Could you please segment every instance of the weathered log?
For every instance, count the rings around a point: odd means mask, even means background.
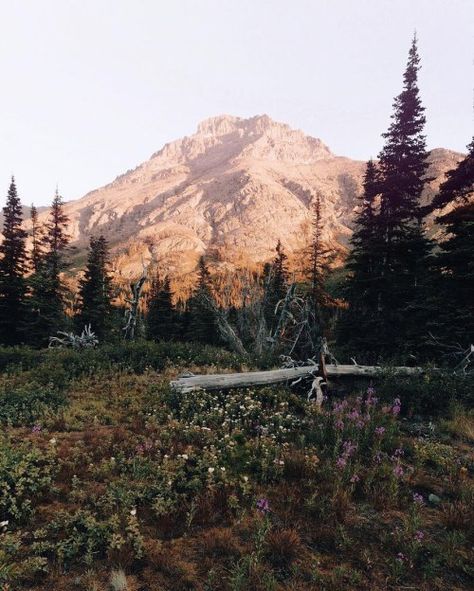
[[[172,388],[180,392],[187,392],[200,389],[215,390],[269,385],[296,380],[311,375],[315,375],[319,369],[318,364],[292,368],[240,373],[195,375],[180,377],[170,383]],[[362,376],[375,377],[382,372],[382,368],[378,366],[340,365],[326,364],[326,371],[328,376]],[[396,367],[392,370],[402,375],[414,375],[423,373],[423,368],[415,367]]]

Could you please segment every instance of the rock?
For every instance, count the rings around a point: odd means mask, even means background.
[[[441,498],[438,496],[432,493],[428,496],[428,501],[432,504],[436,506],[440,504],[441,502]]]

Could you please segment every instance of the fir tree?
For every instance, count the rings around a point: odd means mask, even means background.
[[[377,329],[378,323],[377,311],[378,303],[378,283],[380,279],[380,260],[378,254],[380,250],[380,234],[376,206],[376,200],[379,189],[377,168],[373,161],[368,161],[363,183],[363,193],[360,206],[355,221],[355,229],[351,239],[351,251],[346,264],[348,275],[344,291],[344,296],[347,302],[348,308],[341,313],[337,328],[340,349],[345,353],[352,354],[363,352],[366,357],[372,359],[376,354],[378,339]]]
[[[276,310],[278,303],[285,298],[288,287],[288,279],[287,256],[284,251],[280,240],[278,240],[276,247],[276,255],[272,262],[265,265],[264,270],[264,285],[265,289],[264,300],[264,311],[267,327],[272,331],[275,327],[277,318],[276,315]]]
[[[436,221],[444,227],[447,238],[440,243],[440,249],[435,258],[435,265],[438,271],[438,280],[430,300],[432,312],[429,327],[433,334],[451,344],[460,343],[466,346],[474,342],[474,138],[468,147],[468,153],[455,169],[448,172],[446,181],[440,186],[439,192],[433,200],[432,207],[438,211],[449,204],[449,211],[438,216]]]
[[[173,295],[171,289],[170,281],[168,276],[162,281],[157,273],[152,281],[146,322],[147,328],[147,337],[155,341],[166,340],[172,340],[178,336],[177,314],[173,305]]]
[[[422,220],[424,211],[420,204],[420,197],[426,181],[427,159],[426,141],[423,132],[425,123],[424,108],[421,103],[417,81],[420,60],[415,36],[412,43],[404,76],[404,89],[395,99],[391,125],[384,135],[385,144],[379,156],[380,184],[380,213],[377,220],[379,236],[377,254],[379,258],[380,272],[377,288],[377,309],[380,322],[376,329],[381,352],[389,355],[400,351],[423,330],[423,320],[418,314],[423,311],[422,301],[425,294],[427,259],[431,246],[424,234]]]
[[[18,344],[21,340],[21,328],[24,318],[25,309],[24,304],[26,288],[24,276],[26,269],[26,254],[25,243],[27,234],[22,227],[22,208],[13,176],[8,192],[6,205],[3,209],[4,216],[3,235],[3,240],[0,246],[0,340],[3,344],[10,345]]]
[[[29,278],[30,293],[29,302],[28,342],[35,346],[43,346],[47,344],[49,337],[65,327],[66,320],[63,301],[65,288],[62,283],[60,274],[65,268],[65,254],[69,240],[66,229],[69,220],[64,212],[62,200],[57,190],[56,191],[45,230],[40,242],[42,250],[39,260],[38,268]]]
[[[42,256],[41,242],[42,238],[38,218],[38,213],[37,209],[33,203],[30,209],[31,231],[31,236],[32,246],[30,259],[33,272],[38,272]]]
[[[203,256],[199,258],[199,274],[198,285],[192,297],[188,300],[187,313],[187,320],[186,335],[187,339],[209,344],[217,344],[219,341],[219,334],[217,322],[213,308],[214,298],[211,288],[211,280],[209,271]]]
[[[103,235],[97,238],[91,237],[86,268],[79,285],[79,313],[77,317],[77,323],[79,331],[90,324],[92,329],[101,343],[110,331],[112,308],[111,280],[108,273],[108,244]]]

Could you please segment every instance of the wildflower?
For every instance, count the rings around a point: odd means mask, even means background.
[[[400,412],[401,408],[401,402],[400,398],[396,398],[393,402],[392,408],[391,411],[393,415],[394,416],[398,416]]]
[[[42,426],[38,424],[37,424],[32,427],[32,431],[33,433],[37,433],[41,432],[42,428]]]
[[[340,419],[338,419],[335,424],[336,429],[342,431],[344,428],[344,422]]]
[[[404,472],[403,468],[398,462],[394,469],[393,468],[393,473],[396,478],[400,478],[403,476]]]
[[[0,522],[0,527],[2,528],[6,528],[8,526],[9,522],[8,520],[5,520]]]
[[[422,495],[418,493],[414,493],[413,496],[413,500],[416,505],[423,506],[425,503],[424,499]]]
[[[243,478],[244,482],[245,482],[247,483],[249,479],[248,476],[243,476]]]
[[[415,540],[419,542],[422,542],[425,536],[424,532],[421,530],[417,530],[415,534]]]
[[[367,394],[370,398],[371,397],[375,394],[375,389],[371,386],[370,385],[367,389]]]
[[[380,464],[382,461],[382,453],[381,451],[377,451],[374,457],[375,460],[377,464]]]
[[[188,456],[187,454],[183,454],[181,455],[182,459],[187,460],[188,460]]]
[[[225,473],[226,469],[225,467],[221,467],[220,469],[223,473],[224,471]]]
[[[336,464],[337,468],[342,469],[346,468],[347,460],[344,456],[341,456],[337,459]]]
[[[54,437],[50,439],[49,442],[51,445],[55,445],[57,441],[56,438],[55,439]]]
[[[358,482],[359,482],[360,478],[357,474],[353,474],[353,475],[350,480],[350,482],[354,484]]]
[[[215,468],[213,467],[209,467],[208,470],[208,471],[211,475],[215,470]]]
[[[263,514],[267,514],[270,510],[269,501],[265,498],[261,498],[257,501],[256,506],[258,511]]]
[[[136,508],[134,508],[130,511],[130,515],[132,516],[136,516],[137,512]]]
[[[406,559],[405,555],[401,552],[400,551],[397,555],[397,561],[401,562],[401,563],[405,561]]]

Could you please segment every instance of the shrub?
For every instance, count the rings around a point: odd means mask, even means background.
[[[39,501],[42,495],[51,488],[56,471],[55,455],[52,447],[46,454],[35,448],[30,448],[26,445],[14,447],[4,438],[0,443],[0,514],[8,520],[23,521],[30,517],[33,513],[35,504]]]
[[[18,383],[14,380],[8,379],[0,383],[0,423],[16,426],[21,425],[30,425],[51,412],[55,412],[60,408],[65,405],[67,399],[64,392],[50,385],[43,385],[36,382]]]

